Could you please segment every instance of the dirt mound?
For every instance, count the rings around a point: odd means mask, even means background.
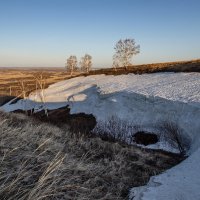
[[[34,110],[26,110],[28,111],[19,110],[13,111],[16,113],[23,113],[36,119],[38,119],[43,122],[48,122],[52,124],[60,126],[61,125],[65,124],[69,125],[71,131],[74,132],[83,132],[88,133],[94,128],[96,124],[96,120],[94,116],[91,114],[80,113],[76,114],[70,114],[70,108],[67,106],[52,110],[42,110],[38,112],[34,113]]]

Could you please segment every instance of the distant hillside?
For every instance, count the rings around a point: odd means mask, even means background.
[[[200,72],[200,59],[196,60],[184,61],[173,62],[159,63],[148,64],[138,65],[134,65],[130,66],[126,69],[123,67],[117,68],[115,71],[113,68],[109,68],[94,70],[90,71],[89,75],[103,74],[110,75],[116,75],[132,73],[139,74],[147,73],[164,72]]]

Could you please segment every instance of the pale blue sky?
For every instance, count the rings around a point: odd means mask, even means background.
[[[133,63],[137,64],[159,62],[182,60],[195,59],[200,57],[200,0],[0,0],[0,67],[64,67],[65,59],[71,55],[75,55],[79,58],[86,53],[93,55],[93,62],[95,67],[110,67],[112,63],[112,56],[114,52],[114,45],[119,39],[130,38],[134,38],[141,47],[141,53],[133,58]]]

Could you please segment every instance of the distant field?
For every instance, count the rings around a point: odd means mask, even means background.
[[[18,96],[22,97],[25,95],[27,96],[30,92],[41,88],[41,86],[45,88],[54,83],[60,81],[68,79],[71,76],[62,68],[55,68],[51,69],[47,68],[16,68],[0,68],[0,105],[7,100],[8,100],[12,97],[10,96]],[[77,72],[73,74],[76,76],[81,73]]]

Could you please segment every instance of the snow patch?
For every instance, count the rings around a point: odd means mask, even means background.
[[[33,109],[39,110],[44,106],[49,109],[53,109],[68,105],[71,107],[71,113],[85,112],[87,114],[93,114],[98,120],[105,120],[114,115],[122,119],[134,121],[135,125],[139,125],[147,130],[152,130],[156,125],[162,121],[166,121],[170,120],[177,123],[183,131],[183,134],[189,135],[192,141],[191,150],[187,153],[191,156],[184,161],[184,162],[160,175],[151,178],[150,182],[145,186],[131,189],[130,199],[134,197],[134,200],[179,200],[200,199],[200,175],[199,171],[200,165],[200,102],[200,73],[157,73],[151,74],[136,75],[132,74],[116,76],[111,76],[100,75],[83,77],[79,77],[56,83],[52,85],[43,92],[45,98],[41,100],[41,93],[32,93],[28,100],[20,100],[15,104],[8,103],[0,108],[8,112],[18,109]],[[158,145],[164,147],[163,143]],[[154,145],[153,148],[159,148]]]
[[[130,193],[130,199],[139,200],[176,200],[200,200],[200,175],[199,171],[200,165],[200,148],[195,152],[188,158],[184,161],[178,165],[157,176],[151,177],[149,183],[145,186],[133,188]]]

